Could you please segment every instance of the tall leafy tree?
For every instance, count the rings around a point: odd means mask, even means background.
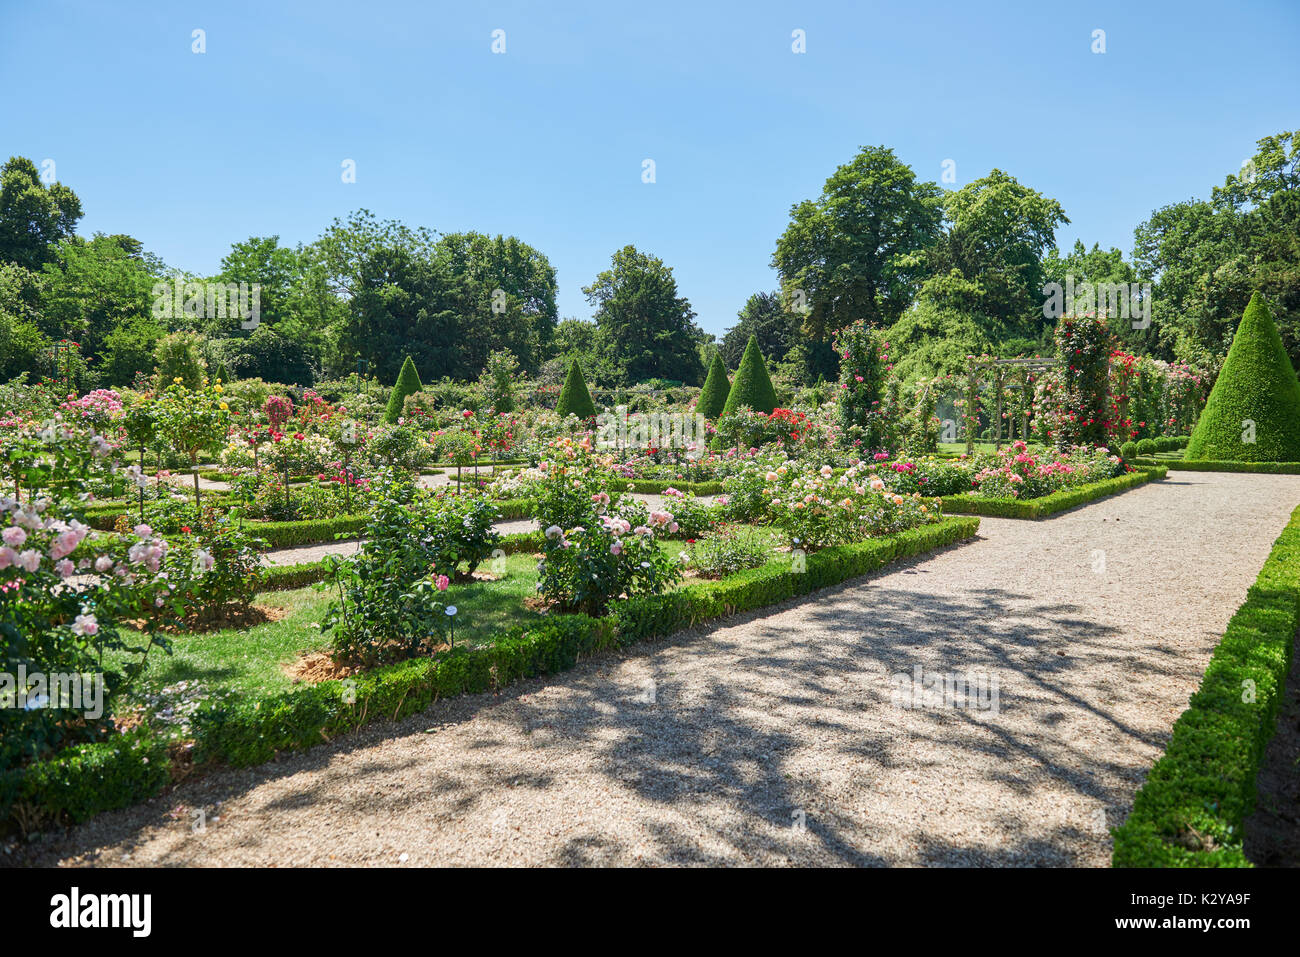
[[[772,264],[780,274],[786,305],[803,315],[803,331],[811,340],[826,344],[839,329],[860,318],[872,325],[885,325],[897,319],[910,303],[926,274],[921,252],[935,243],[940,233],[942,192],[935,183],[918,181],[913,170],[885,146],[863,147],[852,161],[838,168],[826,182],[819,197],[792,206],[789,225],[777,242]],[[834,364],[827,345],[820,350],[820,365]],[[833,375],[834,368],[817,370]]]
[[[294,316],[294,301],[297,289],[303,281],[304,264],[301,254],[296,250],[280,245],[278,236],[255,237],[233,244],[231,250],[221,261],[221,270],[216,279],[224,283],[246,283],[260,286],[259,323],[274,327]],[[238,330],[240,319],[224,320],[227,332]]]
[[[990,174],[944,196],[944,233],[929,255],[933,277],[941,281],[943,288],[930,279],[922,292],[946,306],[941,294],[951,294],[958,284],[966,286],[961,295],[973,301],[977,322],[993,342],[1017,336],[1035,337],[1048,322],[1043,315],[1044,255],[1055,246],[1055,228],[1069,222],[1060,203],[1022,184],[996,168]]]
[[[1091,284],[1095,288],[1101,285],[1131,287],[1135,283],[1141,286],[1142,281],[1133,265],[1118,248],[1103,249],[1096,243],[1088,250],[1080,240],[1077,240],[1068,254],[1063,255],[1055,248],[1050,249],[1042,262],[1044,281],[1060,284],[1063,290],[1071,280],[1077,289],[1083,283]],[[1145,329],[1133,329],[1133,315],[1126,318],[1122,315],[1106,317],[1113,333],[1126,349],[1142,354],[1159,354],[1161,351],[1154,326],[1149,326]]]
[[[611,268],[600,273],[592,284],[582,290],[595,309],[594,317],[616,359],[621,362],[632,381],[660,378],[682,381],[692,385],[701,383],[705,372],[695,344],[702,334],[694,322],[695,315],[688,300],[679,296],[672,270],[660,259],[628,245],[614,253]]]
[[[35,303],[44,284],[41,276],[14,263],[0,262],[0,382],[27,372],[35,375],[49,371],[52,342],[37,324]]]
[[[28,269],[37,270],[52,258],[51,246],[73,236],[76,224],[83,214],[80,200],[70,188],[58,182],[47,185],[42,183],[35,164],[27,158],[14,156],[0,168],[0,260],[15,263]]]
[[[1135,231],[1134,265],[1141,277],[1155,280],[1152,325],[1163,347],[1182,360],[1216,367],[1226,354],[1251,296],[1258,291],[1267,296],[1279,334],[1293,363],[1300,364],[1300,131],[1290,131],[1262,138],[1252,159],[1213,190],[1210,200],[1193,199],[1157,209]]]
[[[441,236],[435,247],[435,256],[445,265],[466,297],[463,308],[468,334],[459,345],[468,375],[485,367],[491,354],[510,350],[526,371],[534,371],[557,324],[556,271],[542,252],[512,236],[488,236],[474,231]]]
[[[41,300],[41,323],[47,334],[54,338],[70,338],[81,342],[83,355],[97,359],[104,351],[108,338],[119,326],[151,317],[153,301],[152,288],[162,275],[164,267],[161,261],[144,250],[140,241],[126,235],[106,235],[98,233],[88,241],[75,236],[63,241],[52,249],[52,259],[43,266],[45,288]]]
[[[785,359],[799,331],[798,316],[785,308],[779,291],[753,293],[737,315],[737,323],[726,331],[718,350],[726,364],[731,367],[737,367],[751,336],[756,337],[761,351],[769,361],[776,363]]]

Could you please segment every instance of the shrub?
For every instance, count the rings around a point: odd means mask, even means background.
[[[735,448],[758,448],[767,444],[796,445],[803,443],[813,429],[813,423],[804,413],[782,408],[775,409],[769,414],[742,407],[725,415],[718,421],[717,436],[722,445]]]
[[[402,366],[397,380],[390,395],[384,417],[385,423],[394,424],[402,414],[406,397],[420,392],[423,387],[413,361],[408,354]]]
[[[568,375],[560,393],[555,411],[560,418],[571,414],[583,421],[595,418],[596,411],[579,365],[576,359],[571,364]]]
[[[934,502],[924,502],[918,492],[911,497],[889,491],[880,477],[871,473],[871,467],[860,463],[849,468],[836,479],[832,467],[825,464],[818,469],[812,462],[793,460],[765,474],[765,494],[768,498],[767,513],[772,523],[783,529],[790,545],[809,550],[871,538],[939,520],[942,516]]]
[[[165,336],[159,340],[155,350],[154,358],[157,368],[156,389],[161,392],[179,379],[186,389],[197,390],[203,386],[204,364],[201,357],[203,342],[202,337],[195,333],[177,332]]]
[[[886,388],[890,370],[888,350],[889,346],[884,333],[858,320],[839,332],[835,340],[835,347],[840,356],[839,420],[844,438],[868,452],[883,449],[894,443],[896,409],[892,393]]]
[[[1265,301],[1256,292],[1249,302],[1216,382],[1187,447],[1186,459],[1229,460],[1260,462],[1300,461],[1300,385]]]
[[[677,528],[668,512],[656,512],[651,515],[649,524],[633,525],[632,520],[618,515],[607,514],[599,516],[594,523],[566,529],[554,524],[545,530],[544,556],[539,566],[538,591],[562,610],[583,612],[595,616],[603,614],[610,602],[621,597],[662,593],[680,578],[680,567],[656,545],[657,530],[672,532]]]
[[[609,492],[612,477],[609,472],[612,461],[610,457],[593,455],[587,442],[578,442],[565,438],[550,443],[547,458],[540,463],[537,470],[538,478],[530,483],[530,491],[535,504],[536,519],[545,527],[556,525],[565,529],[593,523],[600,507],[612,504]],[[596,501],[603,495],[603,502]]]
[[[769,415],[777,407],[777,398],[756,337],[751,335],[732,384],[722,411],[724,417],[744,407]]]
[[[262,583],[261,551],[266,549],[268,543],[254,537],[238,526],[226,515],[219,515],[210,507],[205,509],[197,527],[173,540],[165,565],[176,594],[185,604],[185,612],[200,621],[212,621],[233,612],[246,612]]]
[[[697,538],[709,530],[718,520],[718,509],[697,501],[693,495],[688,495],[670,486],[663,493],[668,500],[667,507],[671,511],[678,528],[678,536],[684,538]]]
[[[329,581],[337,593],[322,621],[322,633],[331,634],[334,657],[366,667],[406,659],[441,641],[444,630],[450,627],[445,605],[438,599],[449,585],[448,576],[434,568],[449,540],[445,535],[436,541],[432,530],[439,519],[452,516],[434,498],[411,485],[384,476],[376,483],[374,511],[366,527],[367,538],[356,557],[334,562]]]
[[[400,473],[412,473],[433,458],[435,450],[426,440],[425,433],[411,423],[401,425],[387,424],[379,426],[367,438],[365,444],[365,454],[373,465]]]
[[[448,495],[434,497],[428,510],[421,515],[427,540],[425,546],[431,558],[433,572],[454,578],[470,576],[482,562],[490,556],[500,543],[500,535],[492,528],[498,511],[494,503],[483,497]]]
[[[0,688],[0,772],[69,743],[92,740],[112,726],[113,704],[128,683],[128,674],[104,667],[105,651],[125,652],[141,665],[153,645],[167,646],[157,629],[169,612],[170,584],[161,572],[168,545],[142,525],[131,535],[89,539],[89,527],[78,521],[70,500],[43,498],[39,509],[31,503],[0,497],[0,675],[27,673],[30,684],[12,679]],[[79,458],[81,444],[74,433],[66,444],[56,437],[40,446],[55,466],[80,475],[87,466]],[[97,704],[64,696],[65,685],[52,685],[56,675],[102,675],[102,697]],[[121,628],[119,621],[144,619],[143,632]],[[77,571],[83,576],[103,575],[112,585],[102,588],[88,577],[75,578]],[[75,482],[54,494],[70,494],[76,490]]]
[[[731,386],[726,369],[718,352],[715,349],[708,373],[696,405],[696,412],[710,419],[717,419],[722,413],[728,399]]]
[[[701,577],[709,579],[719,579],[747,569],[760,567],[773,558],[773,550],[769,538],[760,531],[744,526],[725,525],[701,537],[691,545],[687,559],[688,565],[698,571]]]

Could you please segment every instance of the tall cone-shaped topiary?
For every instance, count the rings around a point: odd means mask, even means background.
[[[1300,462],[1300,385],[1265,301],[1256,292],[1248,304],[1216,382],[1188,444],[1185,456],[1187,460],[1223,460],[1257,462]]]
[[[224,361],[218,363],[216,369],[211,378],[213,382],[218,382],[222,384],[229,384],[232,380]]]
[[[751,336],[743,355],[722,412],[725,417],[744,405],[769,415],[775,408],[777,401],[775,391],[755,336]]]
[[[557,414],[562,417],[571,413],[583,421],[595,417],[596,411],[579,365],[576,358],[572,363],[567,377],[559,396],[556,409]]]
[[[710,419],[716,419],[721,415],[726,403],[731,387],[725,366],[716,349],[713,354],[708,373],[696,406],[696,412]]]
[[[408,354],[402,366],[396,383],[390,395],[385,414],[384,421],[391,424],[396,423],[398,418],[403,414],[404,403],[407,396],[421,392],[423,387],[412,359]]]

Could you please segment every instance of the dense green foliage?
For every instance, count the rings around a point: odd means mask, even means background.
[[[1218,378],[1187,447],[1185,458],[1255,462],[1300,461],[1300,385],[1263,298],[1257,292],[1250,300]]]
[[[756,336],[751,336],[731,386],[722,414],[729,415],[743,407],[769,414],[777,407],[777,398],[763,357]]]
[[[393,388],[386,407],[384,421],[391,424],[396,423],[403,412],[405,401],[408,396],[417,394],[422,390],[423,386],[412,358],[408,355],[403,364],[396,383]]]
[[[671,379],[697,386],[705,373],[695,344],[702,333],[694,323],[695,314],[687,300],[679,295],[672,269],[657,257],[641,252],[629,245],[614,254],[611,268],[600,273],[592,284],[582,289],[589,303],[595,307],[594,318],[614,358],[633,382],[653,378]]]
[[[717,419],[723,413],[731,388],[731,384],[719,352],[715,351],[710,362],[709,370],[695,410],[709,419]]]
[[[572,363],[557,402],[556,411],[559,416],[573,415],[583,420],[594,418],[596,411],[580,367],[575,359]]]

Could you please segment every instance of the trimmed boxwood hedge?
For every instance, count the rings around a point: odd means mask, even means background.
[[[112,531],[119,516],[126,515],[133,525],[139,522],[139,502],[128,502],[114,501],[88,504],[82,511],[87,525],[94,529],[102,531]],[[221,507],[235,504],[235,500],[226,494],[207,492],[202,495],[201,499],[203,506]]]
[[[972,537],[978,531],[978,517],[948,517],[940,522],[877,539],[807,553],[804,572],[795,572],[789,559],[770,562],[759,568],[743,571],[716,582],[699,582],[663,595],[635,598],[622,602],[612,611],[621,645],[666,634],[720,617],[764,607],[877,570],[888,563]]]
[[[1125,823],[1114,829],[1113,867],[1176,867],[1251,866],[1242,849],[1242,824],[1255,808],[1257,776],[1268,742],[1272,738],[1291,663],[1296,632],[1300,625],[1300,511],[1298,507],[1274,546],[1246,600],[1231,619],[1186,710],[1175,723],[1166,752],[1152,768]]]
[[[148,734],[146,729],[138,729],[108,741],[74,746],[47,760],[37,762],[23,769],[12,769],[0,774],[0,822],[7,820],[17,807],[25,807],[29,821],[33,812],[42,820],[70,819],[74,822],[83,821],[102,811],[125,807],[145,799],[158,792],[170,779],[170,761],[165,742]]]
[[[1189,440],[1189,436],[1167,436],[1135,441],[1124,442],[1120,447],[1120,456],[1126,460],[1130,460],[1137,456],[1150,456],[1158,453],[1174,451],[1185,448]]]
[[[340,537],[355,537],[362,532],[371,519],[368,513],[324,519],[278,522],[251,522],[244,525],[248,531],[265,540],[271,549],[301,545],[333,542]]]
[[[277,752],[309,747],[378,719],[397,720],[422,711],[437,699],[502,688],[516,681],[572,668],[581,657],[738,612],[755,609],[874,571],[889,563],[974,536],[978,529],[978,517],[948,517],[939,522],[883,538],[810,553],[803,572],[795,572],[790,561],[775,561],[717,582],[699,582],[668,594],[629,600],[603,620],[581,615],[559,615],[503,633],[491,646],[474,649],[458,647],[436,658],[419,658],[372,670],[347,681],[328,681],[251,701],[237,700],[198,712],[194,720],[195,759],[246,767],[271,759]],[[0,777],[0,820],[7,818],[16,798],[80,821],[97,812],[143,800],[159,792],[169,774],[165,747],[136,733],[106,743],[75,749]],[[540,533],[510,537],[517,548],[540,543]]]
[[[1024,519],[1041,519],[1091,501],[1127,490],[1150,481],[1164,479],[1166,472],[1163,462],[1160,466],[1145,467],[1121,476],[1061,491],[1035,499],[1024,500],[983,498],[964,494],[942,498],[942,507],[945,512],[956,514],[977,514],[992,517]]]
[[[1176,471],[1226,472],[1268,474],[1300,474],[1300,462],[1255,462],[1199,460],[1195,461],[1181,460],[1167,460],[1137,459],[1134,464],[1141,465],[1155,465]]]
[[[1185,458],[1189,460],[1279,462],[1300,461],[1300,384],[1264,299],[1256,291],[1247,306],[1222,367],[1189,442]],[[1246,421],[1254,422],[1252,442],[1243,442]]]

